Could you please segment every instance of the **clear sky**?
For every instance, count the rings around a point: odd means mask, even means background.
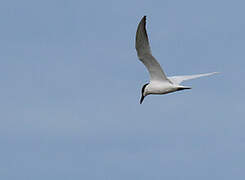
[[[181,180],[185,179],[192,180],[245,180],[245,126],[244,99],[245,85],[244,81],[245,53],[245,1],[211,0],[160,0],[156,1],[142,0],[138,1],[130,0],[119,1],[107,0],[99,1],[69,0],[1,0],[0,6],[0,178],[6,180],[82,180],[150,180]],[[194,87],[193,89],[167,95],[146,97],[142,105],[139,104],[141,88],[148,80],[148,74],[144,66],[137,58],[134,43],[137,24],[144,15],[147,15],[147,27],[153,53],[163,67],[167,75],[183,75],[219,71],[221,74],[189,81],[183,84]]]

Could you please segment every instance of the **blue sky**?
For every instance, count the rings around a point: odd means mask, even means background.
[[[245,44],[244,1],[199,0],[139,1],[112,1],[45,0],[41,1],[21,0],[0,1],[0,92],[0,145],[0,179],[15,180],[19,179],[52,180],[85,179],[116,180],[135,179],[147,180],[151,179],[158,180],[162,179],[175,180],[181,179],[200,180],[232,179],[241,180],[245,179],[245,146],[244,95],[245,87],[243,79],[244,75]],[[134,46],[135,33],[138,23],[143,15],[147,15],[147,28],[153,53],[163,67],[167,75],[182,75],[218,71],[222,74],[186,82],[185,85],[192,86],[192,90],[160,96],[147,96],[142,105],[139,104],[141,88],[148,80],[147,71],[137,58]]]

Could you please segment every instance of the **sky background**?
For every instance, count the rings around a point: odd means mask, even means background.
[[[133,180],[137,179],[144,180],[183,180],[218,180],[245,180],[245,115],[244,111],[245,43],[245,1],[211,0],[175,0],[141,1],[127,0],[121,1],[105,0],[101,1],[71,0],[1,0],[0,6],[0,178],[8,180],[71,180]],[[148,82],[148,74],[142,63],[138,60],[134,46],[135,34],[138,23],[144,15],[147,15],[147,28],[153,53],[163,67],[167,75],[183,75],[219,71],[221,74],[189,81],[183,84],[194,89],[160,96],[147,96],[141,106],[139,102],[142,85]]]

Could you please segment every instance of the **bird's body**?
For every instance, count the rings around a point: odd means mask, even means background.
[[[143,64],[145,65],[149,72],[150,76],[150,82],[146,84],[142,87],[142,96],[140,101],[140,105],[143,101],[145,96],[152,94],[165,94],[169,93],[186,89],[190,89],[192,88],[180,85],[181,82],[187,80],[197,78],[204,76],[208,76],[217,73],[217,72],[203,74],[191,75],[179,76],[167,77],[164,72],[160,65],[157,61],[152,55],[149,43],[148,37],[145,26],[146,24],[146,16],[144,16],[140,22],[137,29],[136,36],[136,41],[135,45],[138,57]]]
[[[149,83],[150,84],[146,87],[145,92],[147,94],[166,94],[172,92],[174,92],[177,88],[177,86],[175,86],[172,84],[168,82],[161,81],[157,82],[159,81],[156,81]]]
[[[169,83],[170,82],[164,82],[158,81],[160,82],[154,81],[156,82],[152,82],[147,85],[145,89],[145,93],[146,95],[153,94],[165,94],[177,91],[187,89],[191,89],[188,87],[182,86]]]

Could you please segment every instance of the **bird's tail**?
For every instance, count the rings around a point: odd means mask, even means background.
[[[177,91],[189,89],[193,89],[191,87],[185,86],[178,86]]]

